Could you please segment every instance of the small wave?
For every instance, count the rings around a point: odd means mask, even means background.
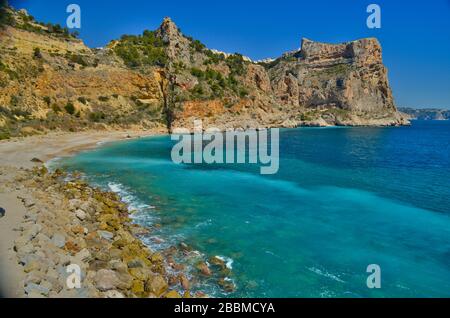
[[[234,261],[232,258],[224,256],[216,255],[215,257],[224,262],[227,268],[231,270],[232,269],[232,265]]]
[[[119,195],[122,201],[127,204],[130,210],[134,210],[139,212],[145,209],[155,209],[155,207],[141,202],[125,188],[122,184],[113,182],[108,182],[108,188],[113,192]]]
[[[338,282],[345,283],[344,281],[337,276],[326,271],[323,271],[319,269],[314,267],[311,267],[307,269],[310,270],[312,272],[321,276],[329,278]]]
[[[213,220],[209,219],[208,220],[201,222],[196,225],[195,224],[195,228],[199,228],[211,225],[212,221]]]
[[[277,258],[282,259],[282,257],[278,255],[271,251],[267,250],[263,252],[265,252],[265,253]]]
[[[58,161],[59,163],[62,159],[62,157],[55,157],[45,162],[44,165],[47,169],[51,170],[55,170],[53,169],[58,166]]]
[[[336,295],[333,291],[327,290],[320,292],[320,298],[331,298],[336,297]]]

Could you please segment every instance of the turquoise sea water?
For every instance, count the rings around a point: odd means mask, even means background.
[[[85,173],[91,182],[118,192],[137,211],[136,222],[149,225],[159,224],[145,240],[154,248],[159,250],[184,241],[199,252],[197,257],[222,256],[233,270],[227,279],[235,284],[237,290],[226,294],[212,278],[199,280],[196,287],[216,296],[240,297],[450,297],[450,122],[417,121],[410,127],[386,128],[305,128],[282,130],[280,134],[280,169],[276,175],[260,175],[258,165],[175,165],[169,157],[173,143],[166,135],[104,145],[99,149],[61,160],[55,164]],[[368,264],[378,264],[381,268],[381,289],[369,289],[366,285]]]

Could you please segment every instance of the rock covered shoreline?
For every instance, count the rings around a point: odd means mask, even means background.
[[[17,262],[24,272],[24,279],[20,284],[19,297],[108,297],[112,298],[133,297],[162,297],[167,298],[190,297],[205,297],[203,292],[190,293],[190,280],[183,272],[183,266],[174,262],[172,257],[151,251],[140,241],[139,236],[144,234],[149,230],[132,223],[128,208],[116,194],[91,187],[77,175],[69,175],[59,169],[51,173],[43,166],[30,169],[3,168],[15,170],[15,179],[5,183],[5,188],[10,187],[26,189],[26,194],[20,197],[26,210],[23,222],[16,228],[20,235],[14,242]],[[66,270],[69,264],[77,264],[81,270],[81,288],[70,289],[66,282],[69,275]]]

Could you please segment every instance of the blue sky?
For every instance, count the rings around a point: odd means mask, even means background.
[[[382,44],[384,61],[389,71],[389,77],[398,106],[450,108],[450,0],[417,1],[395,0],[337,0],[333,1],[321,0],[309,1],[292,0],[278,1],[232,0],[210,1],[146,0],[111,1],[103,0],[43,0],[37,1],[9,0],[17,8],[25,8],[40,21],[59,23],[64,25],[67,17],[66,8],[68,4],[75,3],[80,5],[82,12],[81,38],[91,47],[102,46],[123,34],[139,34],[145,29],[156,29],[165,16],[170,16],[184,33],[200,40],[209,47],[228,52],[238,52],[255,59],[280,56],[283,52],[299,48],[301,36],[314,40],[334,43],[366,37],[377,37]],[[372,3],[380,4],[382,12],[381,17],[382,25],[381,29],[368,29],[366,25],[366,6]]]

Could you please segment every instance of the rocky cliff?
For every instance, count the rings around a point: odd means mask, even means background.
[[[203,118],[206,125],[224,127],[263,127],[313,125],[395,125],[408,123],[396,110],[381,55],[381,47],[376,39],[364,39],[337,45],[318,43],[303,38],[301,50],[288,53],[273,61],[256,63],[239,54],[226,54],[207,48],[200,42],[182,34],[178,27],[167,17],[156,31],[146,31],[140,36],[125,35],[101,49],[91,49],[67,30],[57,25],[39,23],[26,12],[7,8],[3,13],[0,35],[0,133],[3,139],[11,135],[33,134],[54,129],[77,130],[90,128],[127,127],[152,128],[165,126],[166,119],[162,110],[165,80],[173,78],[172,89],[175,126],[192,126],[192,118]]]
[[[299,51],[289,53],[267,66],[274,93],[279,103],[297,108],[299,107],[305,110],[303,118],[314,115],[319,122],[342,125],[393,124],[407,122],[397,113],[387,75],[387,71],[382,61],[381,46],[375,38],[369,38],[336,45],[314,42],[307,39],[302,39],[302,45]]]

